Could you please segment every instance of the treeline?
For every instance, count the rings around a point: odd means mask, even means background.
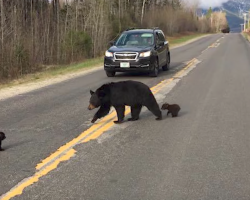
[[[32,73],[41,70],[50,65],[64,64],[81,61],[87,58],[96,57],[102,55],[107,46],[109,41],[115,37],[122,31],[128,27],[153,27],[157,26],[164,30],[166,35],[172,35],[183,32],[211,32],[210,22],[208,18],[197,18],[195,8],[188,8],[182,4],[180,0],[0,0],[0,81],[19,77],[25,74]]]
[[[206,14],[206,19],[209,19],[210,23],[210,28],[212,32],[225,32],[225,33],[230,31],[230,28],[227,21],[226,16],[226,12],[219,11],[215,11],[213,12],[211,7],[210,7]]]

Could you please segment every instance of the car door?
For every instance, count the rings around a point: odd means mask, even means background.
[[[160,31],[156,31],[156,48],[158,53],[159,65],[162,66],[164,65],[166,61],[165,62],[166,58],[166,50],[165,39],[161,32]]]
[[[168,46],[168,42],[166,40],[164,35],[162,31],[159,31],[159,37],[161,42],[165,44],[163,45],[162,50],[162,64],[160,65],[165,65],[167,61],[167,57],[166,54],[167,56]]]

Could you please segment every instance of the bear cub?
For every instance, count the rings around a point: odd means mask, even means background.
[[[118,120],[113,122],[118,124],[123,122],[125,110],[125,106],[130,106],[131,110],[131,117],[127,120],[132,121],[138,120],[142,107],[143,106],[147,107],[149,111],[150,111],[157,117],[156,120],[162,120],[162,114],[158,104],[153,94],[148,86],[143,83],[135,81],[121,81],[119,82],[113,82],[105,84],[100,87],[94,92],[90,90],[91,95],[88,108],[90,110],[97,108],[99,109],[94,116],[91,122],[94,123],[96,120],[105,116],[109,113],[111,106],[115,108],[117,115]]]
[[[177,104],[172,104],[164,103],[161,108],[163,110],[168,110],[167,115],[167,117],[170,112],[172,115],[172,117],[177,117],[178,115],[179,110],[180,112],[180,106]]]
[[[4,133],[2,132],[0,132],[0,151],[4,151],[4,149],[2,149],[1,144],[2,146],[2,142],[5,138],[6,140],[6,137]]]

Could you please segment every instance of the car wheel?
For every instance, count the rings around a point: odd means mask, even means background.
[[[117,72],[111,71],[106,71],[106,75],[109,77],[114,77],[116,73]]]
[[[167,58],[165,59],[167,59],[167,63],[163,66],[162,65],[162,70],[165,71],[169,70],[170,62],[169,54],[167,54]]]
[[[159,67],[157,59],[154,63],[154,67],[153,70],[150,75],[152,77],[157,77],[159,72]]]

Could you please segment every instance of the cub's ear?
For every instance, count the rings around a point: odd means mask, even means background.
[[[94,93],[91,89],[90,92],[91,95],[94,94]]]

